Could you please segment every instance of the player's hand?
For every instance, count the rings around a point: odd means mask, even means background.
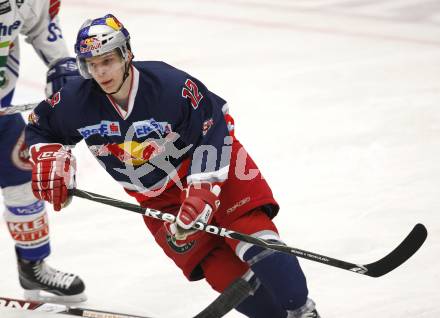
[[[47,73],[47,82],[45,92],[47,97],[49,97],[54,93],[58,91],[69,81],[80,77],[75,59],[71,57],[67,57],[57,61],[52,65],[50,67]]]
[[[62,144],[37,144],[30,148],[31,163],[33,163],[32,176],[32,190],[36,198],[47,201],[53,204],[54,211],[58,211],[69,204],[71,200],[71,195],[70,197],[67,190],[75,188],[75,181],[76,161],[70,150],[66,149]]]
[[[182,193],[182,204],[178,213],[175,223],[166,224],[167,230],[178,243],[184,243],[196,239],[202,232],[190,228],[197,222],[201,222],[207,224],[209,224],[214,214],[217,210],[220,204],[219,196],[220,192],[220,187],[206,182],[204,183],[190,184]]]

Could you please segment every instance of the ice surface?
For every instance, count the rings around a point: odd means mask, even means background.
[[[135,59],[163,60],[187,71],[201,80],[213,91],[227,99],[236,122],[236,134],[256,161],[272,187],[282,209],[276,220],[282,237],[289,245],[357,263],[368,263],[382,257],[398,244],[416,223],[423,222],[429,230],[428,240],[419,252],[404,265],[386,276],[374,279],[304,260],[300,261],[307,275],[311,297],[315,300],[323,317],[350,317],[425,318],[440,317],[438,257],[440,250],[440,16],[432,1],[322,1],[252,0],[106,1],[64,0],[61,11],[64,33],[72,49],[76,31],[84,19],[112,12],[130,29]],[[75,198],[70,207],[59,213],[50,212],[52,246],[51,265],[80,274],[86,282],[89,299],[82,307],[161,317],[191,317],[217,296],[204,282],[189,283],[161,252],[147,232],[140,217],[131,213]],[[81,144],[75,151],[79,161],[78,184],[80,188],[134,202],[98,166],[85,147]],[[22,76],[14,102],[29,102],[42,98],[45,68],[37,59],[31,47],[23,43]],[[0,231],[0,295],[20,298],[13,247],[6,228],[3,224]],[[242,317],[236,311],[226,317]]]

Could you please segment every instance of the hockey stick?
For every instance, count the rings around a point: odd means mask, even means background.
[[[373,277],[379,277],[384,275],[398,267],[411,257],[422,245],[426,239],[427,235],[427,231],[424,225],[420,223],[416,225],[402,242],[389,254],[377,261],[372,263],[363,265],[352,263],[311,252],[291,247],[281,244],[254,237],[228,229],[212,225],[196,222],[193,228],[208,233],[249,243],[265,248],[271,249],[331,266],[351,271],[356,273]],[[71,190],[71,192],[75,196],[138,213],[140,214],[167,222],[174,222],[176,218],[174,215],[149,208],[143,208],[138,205],[132,204],[97,194],[77,189]]]
[[[51,303],[30,301],[15,299],[0,297],[0,308],[16,309],[33,311],[49,313],[55,314],[64,314],[74,316],[84,317],[105,318],[150,318],[152,317],[130,315],[118,313],[75,307],[70,307],[66,305]]]
[[[55,314],[63,314],[82,317],[107,318],[150,318],[152,317],[130,315],[112,312],[75,307],[54,303],[30,301],[10,298],[0,297],[0,308],[25,310]],[[247,297],[251,291],[251,287],[248,282],[243,279],[239,279],[234,282],[205,309],[193,318],[218,318],[222,317],[233,309]]]
[[[150,318],[152,317],[136,316],[118,313],[74,307],[69,307],[65,305],[53,303],[30,301],[0,297],[0,308],[27,310],[50,313],[64,314],[83,317],[106,318]],[[228,286],[216,299],[197,315],[193,318],[218,318],[222,317],[239,305],[250,293],[252,289],[251,285],[246,280],[239,278]]]
[[[222,317],[235,308],[245,299],[249,296],[252,290],[252,287],[249,282],[242,278],[239,278],[226,288],[212,303],[201,312],[192,318],[213,318]]]
[[[13,105],[12,105],[5,107],[0,108],[0,116],[5,115],[9,115],[17,113],[19,113],[34,109],[40,103],[27,103],[29,104]]]

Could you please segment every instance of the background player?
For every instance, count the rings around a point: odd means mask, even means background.
[[[24,141],[24,132],[25,122],[20,114],[2,116],[0,107],[0,182],[5,206],[4,219],[15,243],[20,283],[25,290],[25,297],[38,300],[48,293],[50,299],[68,301],[82,301],[86,299],[83,292],[85,288],[84,284],[78,276],[53,269],[44,260],[50,253],[48,217],[43,201],[34,199],[31,189],[31,166],[28,160],[28,153]],[[11,103],[19,73],[20,58],[19,49],[19,34],[26,36],[26,41],[32,45],[36,52],[48,67],[46,92],[47,96],[60,89],[67,80],[78,75],[74,59],[69,57],[68,51],[59,26],[58,15],[61,1],[55,0],[1,1],[0,9],[0,106],[7,108]]]

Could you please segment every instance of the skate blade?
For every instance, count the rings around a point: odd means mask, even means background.
[[[24,290],[24,298],[29,301],[45,302],[58,303],[76,303],[83,302],[87,300],[87,296],[84,292],[76,295],[57,295],[40,290]]]

